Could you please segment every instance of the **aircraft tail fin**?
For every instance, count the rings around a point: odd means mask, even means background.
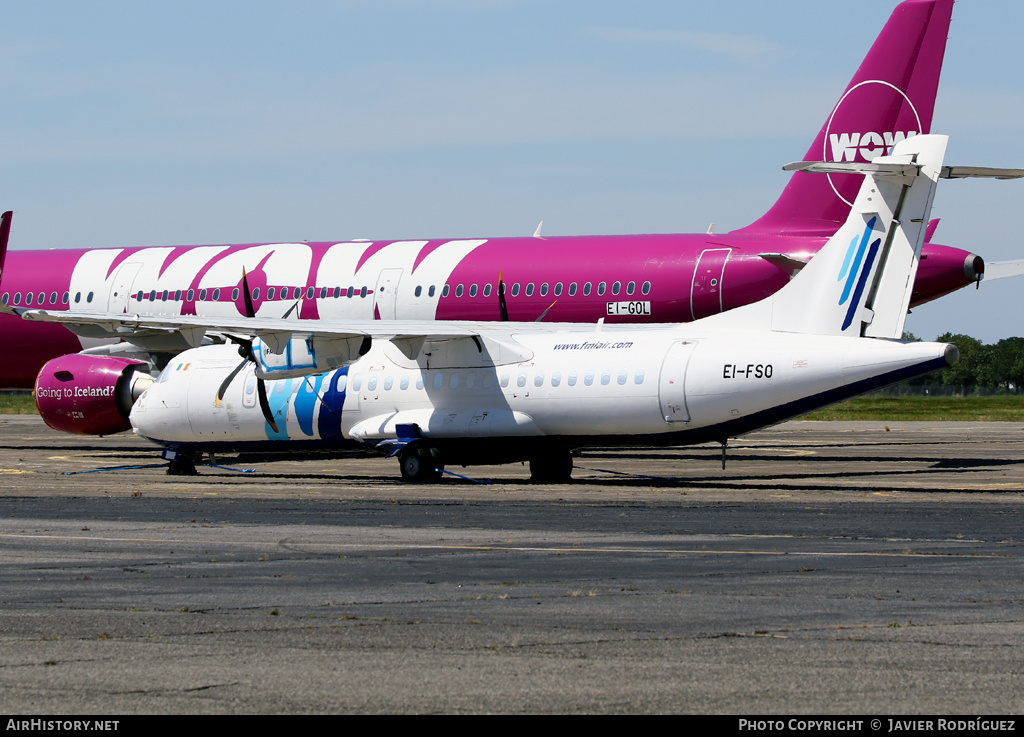
[[[878,157],[871,163],[799,162],[789,167],[814,176],[835,173],[863,175],[864,181],[845,222],[802,271],[773,296],[754,304],[707,318],[704,324],[822,335],[887,338],[901,338],[938,179],[942,177],[947,136],[925,134],[897,143],[891,155]]]
[[[808,161],[866,162],[886,153],[900,140],[929,132],[954,0],[906,0],[896,8],[804,157]],[[734,233],[830,236],[845,221],[863,176],[847,173],[833,173],[823,177],[797,171],[773,207],[757,221]]]

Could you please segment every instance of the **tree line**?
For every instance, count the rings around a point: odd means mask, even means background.
[[[932,372],[903,383],[909,386],[940,386],[949,387],[963,394],[972,393],[982,388],[1013,393],[1024,393],[1024,338],[1014,337],[1003,339],[994,344],[986,344],[968,335],[945,333],[936,338],[935,342],[955,344],[960,353],[960,360],[953,366]],[[911,333],[904,333],[904,340],[920,340]]]

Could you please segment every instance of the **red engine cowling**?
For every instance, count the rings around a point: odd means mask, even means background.
[[[35,381],[35,400],[38,411],[48,426],[54,429],[74,434],[105,435],[124,431],[131,427],[128,417],[134,401],[153,380],[144,369],[148,364],[135,360],[116,357],[70,354],[51,360],[42,367]]]

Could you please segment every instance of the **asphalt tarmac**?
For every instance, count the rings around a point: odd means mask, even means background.
[[[166,476],[154,448],[127,435],[84,439],[57,434],[33,417],[0,416],[0,711],[6,714],[311,713],[491,713],[980,714],[1024,712],[1024,564],[1024,423],[790,423],[732,442],[724,471],[719,445],[653,450],[593,449],[578,457],[572,485],[531,485],[523,466],[451,468],[473,479],[450,477],[435,485],[403,485],[395,461],[350,457],[260,462],[230,459],[191,478]],[[94,473],[111,466],[142,466]]]

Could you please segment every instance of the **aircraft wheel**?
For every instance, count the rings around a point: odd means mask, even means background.
[[[566,451],[538,456],[530,460],[531,480],[536,483],[567,483],[571,481],[571,475],[573,468],[573,460],[570,452]]]
[[[176,459],[169,461],[166,473],[173,476],[194,476],[198,475],[193,456],[189,453],[180,453]]]
[[[440,462],[440,455],[436,448],[419,447],[407,448],[400,453],[399,460],[403,480],[410,482],[431,482],[440,479],[443,466]]]

